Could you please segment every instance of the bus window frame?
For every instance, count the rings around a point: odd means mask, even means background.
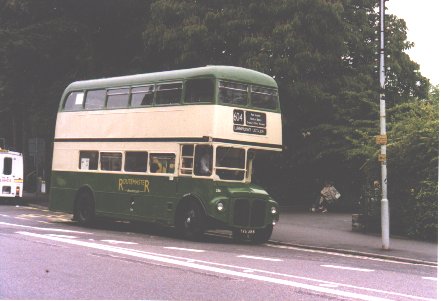
[[[106,110],[125,109],[130,107],[131,93],[131,88],[130,86],[126,86],[124,87],[114,87],[106,88],[106,93],[105,108]],[[114,107],[110,107],[108,106],[109,102],[109,97],[114,96],[118,96],[121,95],[127,95],[127,101],[125,106]],[[123,92],[117,93],[112,93],[112,91],[119,90],[124,90],[122,89],[127,89],[127,93]]]
[[[84,106],[86,97],[87,90],[71,90],[73,91],[69,91],[65,97],[63,103],[62,107],[62,111],[71,112],[79,111],[84,110]],[[74,108],[70,109],[66,109],[66,104],[68,99],[70,95],[74,94],[75,93],[79,94],[82,93],[82,101],[81,105],[76,105],[74,102]]]
[[[123,153],[123,166],[121,171],[126,174],[141,174],[143,175],[148,174],[149,168],[149,157],[150,152],[149,151],[125,150]],[[130,171],[126,169],[127,152],[128,153],[145,153],[147,157],[145,166],[146,170],[144,171]]]
[[[214,147],[215,151],[214,150],[213,163],[213,169],[212,174],[216,180],[224,182],[249,183],[248,182],[247,174],[248,160],[248,152],[249,148],[245,147],[241,147],[236,145],[231,145],[219,144]],[[219,147],[228,148],[240,149],[244,151],[244,167],[242,168],[235,168],[218,166],[217,153]],[[244,173],[242,179],[240,180],[232,180],[224,179],[220,178],[216,171],[219,169],[224,170],[239,171]]]
[[[137,109],[142,108],[152,107],[156,104],[155,103],[156,83],[146,83],[144,84],[131,86],[130,89],[130,95],[129,104],[129,108]],[[145,88],[143,87],[153,87],[153,98],[151,102],[151,104],[143,105],[141,105],[142,104],[142,100],[141,100],[141,104],[135,107],[133,104],[133,95],[136,94],[144,94],[144,96],[148,94],[145,93],[150,91],[136,91],[134,94],[133,89],[141,88]]]
[[[185,105],[190,105],[209,104],[215,104],[216,102],[218,92],[217,81],[215,78],[207,77],[197,77],[195,78],[190,78],[186,79],[183,83],[183,87],[182,104]],[[213,93],[211,101],[195,102],[188,102],[186,101],[187,93],[187,84],[189,81],[193,81],[196,80],[207,80],[211,82],[212,83]]]
[[[106,108],[107,100],[107,88],[96,88],[98,89],[94,89],[86,90],[83,102],[83,110],[89,111],[108,110],[107,106]],[[95,91],[103,91],[104,93],[104,101],[102,107],[92,108],[88,108],[86,107],[87,103],[87,100],[89,93],[93,92],[97,92]]]
[[[153,106],[172,106],[181,105],[183,104],[184,90],[184,82],[182,79],[181,81],[177,80],[179,81],[174,81],[166,82],[168,81],[163,82],[155,83],[154,97]],[[160,85],[171,85],[173,84],[179,84],[181,85],[180,92],[180,97],[178,102],[168,103],[158,103],[158,92],[163,91],[168,91],[179,90],[177,89],[173,89],[159,90]]]
[[[157,176],[175,176],[177,175],[178,165],[176,164],[177,162],[177,155],[175,152],[159,151],[149,151],[148,158],[148,168],[147,173],[148,175]],[[152,162],[151,156],[154,155],[174,155],[174,169],[173,173],[156,172],[152,172],[151,169],[151,165],[150,165]]]
[[[100,172],[111,173],[122,173],[124,172],[123,167],[123,152],[121,151],[107,151],[103,150],[105,151],[99,151],[99,158],[98,165],[98,169]],[[111,154],[111,153],[115,154],[119,154],[121,155],[121,159],[120,166],[119,170],[115,170],[109,169],[111,170],[103,169],[102,168],[102,155],[103,153],[107,153]]]

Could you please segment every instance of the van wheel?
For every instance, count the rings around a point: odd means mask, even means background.
[[[184,203],[179,209],[177,215],[175,225],[176,228],[181,237],[192,240],[201,240],[205,231],[205,217],[202,206],[195,201],[190,201]]]
[[[80,224],[85,225],[89,225],[93,223],[95,219],[95,215],[94,202],[93,198],[90,192],[82,190],[78,195],[76,199],[75,206],[74,217]]]

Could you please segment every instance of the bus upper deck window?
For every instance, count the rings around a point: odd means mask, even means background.
[[[240,105],[244,106],[248,104],[248,94],[247,85],[243,84],[228,82],[220,81],[219,86],[219,98],[220,102],[225,104]]]
[[[129,89],[127,88],[121,88],[119,89],[111,89],[107,91],[108,96],[107,103],[107,108],[125,108],[128,106],[129,96]]]
[[[134,87],[133,86],[131,93],[132,93],[131,106],[133,107],[150,106],[153,104],[154,96],[154,85],[146,85],[148,86]]]
[[[156,97],[155,103],[160,105],[163,104],[171,104],[180,103],[181,99],[182,89],[182,83],[168,83],[164,84],[161,84],[157,86]]]
[[[210,79],[191,79],[186,82],[185,87],[185,103],[206,103],[213,102],[214,96],[214,81]]]
[[[91,90],[87,92],[86,96],[85,105],[85,109],[93,110],[94,109],[103,109],[105,104],[106,96],[106,90],[102,89],[104,90]]]
[[[251,105],[254,107],[258,108],[275,110],[278,106],[278,95],[277,90],[273,89],[255,86],[251,86]]]
[[[64,104],[64,108],[62,108],[66,111],[70,111],[81,110],[83,106],[84,94],[83,92],[71,92],[66,99],[66,100]]]

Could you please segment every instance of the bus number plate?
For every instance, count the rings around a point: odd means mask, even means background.
[[[240,229],[240,233],[243,234],[247,234],[247,235],[251,234],[255,234],[255,230],[253,229]]]

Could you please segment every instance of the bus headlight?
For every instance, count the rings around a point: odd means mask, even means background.
[[[271,214],[275,215],[276,213],[277,215],[277,211],[276,207],[271,207]]]
[[[224,204],[222,202],[218,202],[216,206],[217,210],[220,212],[222,212],[224,209]]]

